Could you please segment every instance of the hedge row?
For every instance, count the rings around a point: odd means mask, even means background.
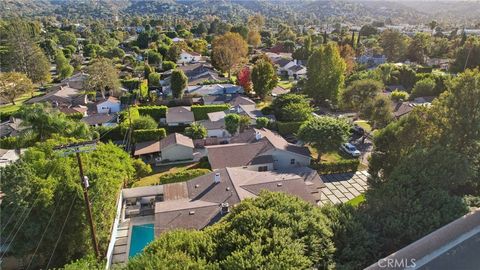
[[[279,133],[284,136],[289,135],[296,134],[303,122],[281,122],[277,121],[277,128]]]
[[[150,141],[155,140],[159,140],[165,137],[166,137],[166,130],[163,128],[160,128],[156,129],[151,129],[135,130],[133,133],[133,140],[138,143],[139,142]]]
[[[206,174],[212,172],[208,169],[191,169],[189,170],[184,170],[176,172],[168,173],[164,174],[159,177],[159,181],[158,184],[164,184],[180,182],[188,181],[189,180]]]
[[[216,112],[228,110],[231,106],[228,104],[219,104],[217,105],[195,105],[191,106],[191,109],[194,115],[195,120],[204,120],[208,119],[208,115],[207,114],[212,112]]]
[[[141,106],[137,108],[140,114],[141,115],[146,115],[150,116],[157,121],[161,120],[160,119],[160,118],[164,118],[166,117],[166,113],[168,108],[165,106]]]
[[[311,167],[316,170],[317,170],[319,174],[326,174],[343,173],[356,172],[360,162],[358,159],[344,159],[336,162],[322,163],[319,164],[317,163],[312,164]]]

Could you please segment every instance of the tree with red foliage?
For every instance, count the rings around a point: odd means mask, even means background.
[[[250,93],[252,90],[251,71],[249,67],[246,66],[240,70],[237,75],[237,84],[243,87],[243,88],[246,93]]]

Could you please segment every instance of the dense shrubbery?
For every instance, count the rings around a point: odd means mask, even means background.
[[[187,181],[196,177],[204,175],[210,172],[212,172],[208,169],[190,169],[188,170],[183,170],[178,172],[168,173],[164,174],[159,177],[159,181],[158,184],[166,184],[171,183],[182,182]]]
[[[277,128],[279,133],[284,136],[289,135],[296,134],[303,122],[281,122],[277,121],[276,124]]]
[[[318,171],[319,174],[327,174],[342,173],[353,172],[357,171],[357,169],[360,163],[358,159],[341,159],[341,160],[334,162],[329,162],[315,163],[311,165],[312,168]]]
[[[191,106],[191,109],[194,115],[195,121],[208,119],[208,115],[207,114],[212,112],[216,112],[228,110],[230,108],[229,104],[222,104],[218,105],[195,105]]]
[[[146,115],[150,116],[157,121],[159,121],[161,117],[162,118],[165,118],[166,116],[166,112],[168,108],[165,106],[140,106],[137,108],[141,116],[142,115]]]
[[[166,137],[166,130],[163,128],[159,128],[157,129],[146,129],[134,130],[133,133],[133,140],[137,143],[142,142],[155,140],[159,140],[165,137]]]

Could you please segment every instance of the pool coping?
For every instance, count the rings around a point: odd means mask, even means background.
[[[133,226],[143,225],[147,224],[151,224],[153,223],[154,228],[155,226],[155,220],[154,215],[147,215],[149,216],[145,216],[129,218],[129,225],[127,237],[126,257],[127,260],[129,260],[131,240],[132,234],[132,230]],[[155,238],[155,233],[154,235],[154,240]],[[145,219],[145,220],[142,219],[146,218]]]

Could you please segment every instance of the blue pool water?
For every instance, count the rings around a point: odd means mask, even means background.
[[[132,226],[132,233],[131,237],[130,246],[129,257],[132,257],[139,253],[143,251],[144,247],[154,240],[154,224],[144,224],[142,225],[136,225]]]

